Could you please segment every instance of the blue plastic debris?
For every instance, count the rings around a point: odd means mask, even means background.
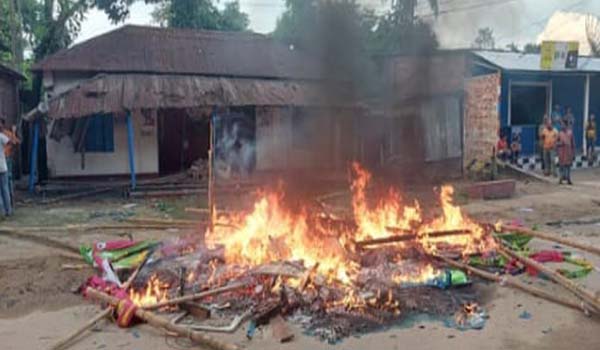
[[[246,337],[251,340],[255,334],[257,329],[255,321],[254,322],[253,320],[249,322],[248,327],[246,334]]]
[[[520,319],[523,319],[528,320],[532,318],[532,316],[529,312],[525,311],[523,311],[519,316]]]

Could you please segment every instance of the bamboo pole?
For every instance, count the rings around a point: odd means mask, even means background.
[[[156,225],[177,226],[196,226],[205,223],[204,221],[196,220],[180,220],[170,219],[150,218],[143,217],[139,218],[130,218],[125,221],[135,224],[145,224]]]
[[[157,328],[161,328],[177,334],[182,337],[188,338],[193,341],[203,346],[206,346],[218,350],[237,350],[240,348],[233,344],[227,343],[212,337],[190,329],[180,325],[174,324],[168,319],[161,317],[141,308],[137,308],[135,312],[136,317],[145,321],[149,324]],[[87,291],[87,295],[97,300],[108,303],[112,306],[117,306],[119,299],[98,291],[92,288],[88,287]]]
[[[473,274],[485,279],[515,288],[544,299],[576,310],[584,311],[584,312],[588,311],[585,307],[584,303],[578,303],[565,298],[563,298],[545,291],[541,289],[528,285],[509,275],[500,276],[500,275],[491,273],[463,263],[449,259],[445,257],[436,255],[435,257],[447,264],[456,268],[468,271]]]
[[[53,248],[62,250],[66,252],[73,253],[79,255],[79,249],[66,243],[43,236],[39,236],[34,234],[28,233],[16,228],[0,227],[0,233],[16,239],[21,239]]]
[[[186,302],[197,300],[202,298],[235,290],[248,286],[248,283],[235,283],[230,285],[213,289],[207,291],[185,296],[172,299],[157,303],[152,305],[144,306],[143,309],[148,310],[153,310],[158,309],[163,307],[177,305]]]
[[[588,244],[581,243],[560,237],[556,235],[533,230],[523,227],[508,225],[502,225],[501,227],[503,231],[509,231],[531,236],[542,239],[558,243],[575,248],[590,252],[595,254],[600,255],[600,247],[595,246]]]
[[[513,251],[501,247],[500,249],[508,254],[508,255],[524,264],[541,272],[558,284],[563,286],[594,308],[596,312],[600,313],[600,299],[596,295],[553,270],[534,260],[518,254]]]
[[[356,242],[356,246],[363,247],[391,243],[405,242],[415,240],[419,238],[418,234],[411,233],[410,231],[402,231],[407,233],[381,238]],[[457,230],[437,231],[426,233],[427,237],[432,238],[452,236],[469,234],[470,231],[462,229]]]
[[[50,350],[57,350],[61,349],[87,330],[94,326],[97,322],[109,316],[113,312],[113,308],[114,307],[110,306],[98,313],[96,316],[79,328],[71,333],[71,334],[55,344]],[[126,290],[130,287],[150,256],[149,254],[144,261],[138,266],[123,285],[122,288]]]

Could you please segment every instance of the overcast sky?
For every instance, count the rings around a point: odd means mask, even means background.
[[[543,32],[550,17],[557,11],[566,11],[584,13],[590,13],[600,16],[600,0],[594,0],[439,0],[441,13],[437,19],[432,16],[427,16],[430,10],[426,4],[428,0],[422,0],[419,9],[426,19],[433,22],[442,46],[451,48],[460,47],[468,47],[475,37],[478,28],[488,26],[492,28],[496,37],[497,47],[503,47],[507,44],[513,42],[523,45],[528,42],[535,42],[539,34]],[[273,30],[277,19],[284,9],[285,0],[240,0],[241,9],[249,15],[251,30],[262,33],[267,33]],[[89,13],[82,27],[82,31],[77,40],[79,42],[98,35],[115,28],[103,13],[95,11]],[[148,25],[153,25],[151,15],[153,7],[140,1],[132,6],[130,16],[125,23]],[[359,1],[367,6],[379,8],[383,7],[386,0],[363,0]]]

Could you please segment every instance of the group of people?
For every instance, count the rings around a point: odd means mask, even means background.
[[[554,108],[550,117],[544,115],[544,121],[539,130],[539,137],[542,154],[542,164],[545,176],[557,176],[555,159],[558,154],[559,175],[559,185],[565,181],[571,186],[573,183],[571,177],[571,169],[575,156],[575,145],[573,133],[574,116],[570,107],[567,107],[565,115],[561,114],[561,107],[557,104]]]
[[[520,133],[516,133],[512,135],[510,146],[508,143],[507,136],[506,134],[501,134],[496,146],[497,154],[498,158],[504,161],[510,160],[512,163],[516,163],[519,156],[521,152],[521,137]]]
[[[16,135],[16,127],[14,126],[9,129],[6,124],[6,120],[2,117],[0,117],[0,206],[0,213],[3,213],[6,218],[13,215],[13,193],[12,188],[13,159],[12,157],[16,146],[20,144],[20,140]]]

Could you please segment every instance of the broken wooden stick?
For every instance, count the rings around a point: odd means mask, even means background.
[[[436,258],[453,267],[467,271],[482,278],[515,288],[544,299],[570,308],[586,312],[590,310],[587,310],[584,303],[580,303],[566,299],[532,286],[528,285],[509,275],[505,275],[503,276],[485,271],[467,264],[444,257],[436,255]]]
[[[125,221],[127,222],[137,224],[161,225],[168,226],[190,226],[194,227],[207,222],[206,221],[196,220],[179,220],[169,219],[151,218],[147,218],[143,217],[141,218],[130,218]]]
[[[181,337],[187,338],[200,345],[206,346],[218,350],[237,350],[240,348],[233,344],[227,343],[196,331],[194,331],[186,327],[171,323],[170,320],[159,316],[151,312],[138,307],[135,312],[136,317],[159,329],[165,329],[178,335]],[[119,303],[119,299],[106,294],[89,287],[88,286],[86,293],[90,297],[99,301],[105,302],[114,307]]]
[[[61,349],[65,346],[70,343],[79,336],[92,327],[99,321],[109,316],[113,312],[113,308],[114,307],[110,306],[100,312],[93,318],[82,326],[60,341],[55,344],[50,350],[57,350]],[[148,260],[151,254],[148,254],[145,259],[136,269],[129,277],[127,281],[123,285],[122,287],[125,291],[129,288],[145,264]]]
[[[185,296],[168,300],[154,304],[142,307],[144,309],[149,310],[153,310],[168,306],[177,305],[181,303],[197,300],[205,297],[223,293],[231,291],[242,288],[249,285],[246,283],[235,283],[230,285],[213,289],[207,291]]]
[[[529,229],[524,227],[509,225],[501,225],[502,231],[513,232],[538,238],[562,244],[568,246],[586,251],[600,255],[600,247],[589,244],[581,243],[560,237],[554,234],[546,233]]]
[[[508,255],[526,265],[539,271],[558,284],[563,286],[595,309],[596,313],[600,313],[600,299],[593,293],[560,274],[555,271],[536,261],[527,257],[518,254],[511,250],[500,247],[499,249],[507,253]]]
[[[396,243],[417,240],[421,236],[410,231],[402,230],[402,234],[381,238],[362,241],[356,242],[357,247],[362,247],[385,244],[390,243]],[[471,231],[463,229],[457,229],[459,230],[434,231],[426,233],[427,238],[434,238],[452,236],[470,234]]]
[[[43,236],[39,236],[34,234],[27,233],[15,228],[10,228],[4,227],[0,229],[0,233],[16,239],[21,239],[29,241],[49,247],[62,250],[66,252],[72,253],[79,254],[79,249],[66,243]]]

